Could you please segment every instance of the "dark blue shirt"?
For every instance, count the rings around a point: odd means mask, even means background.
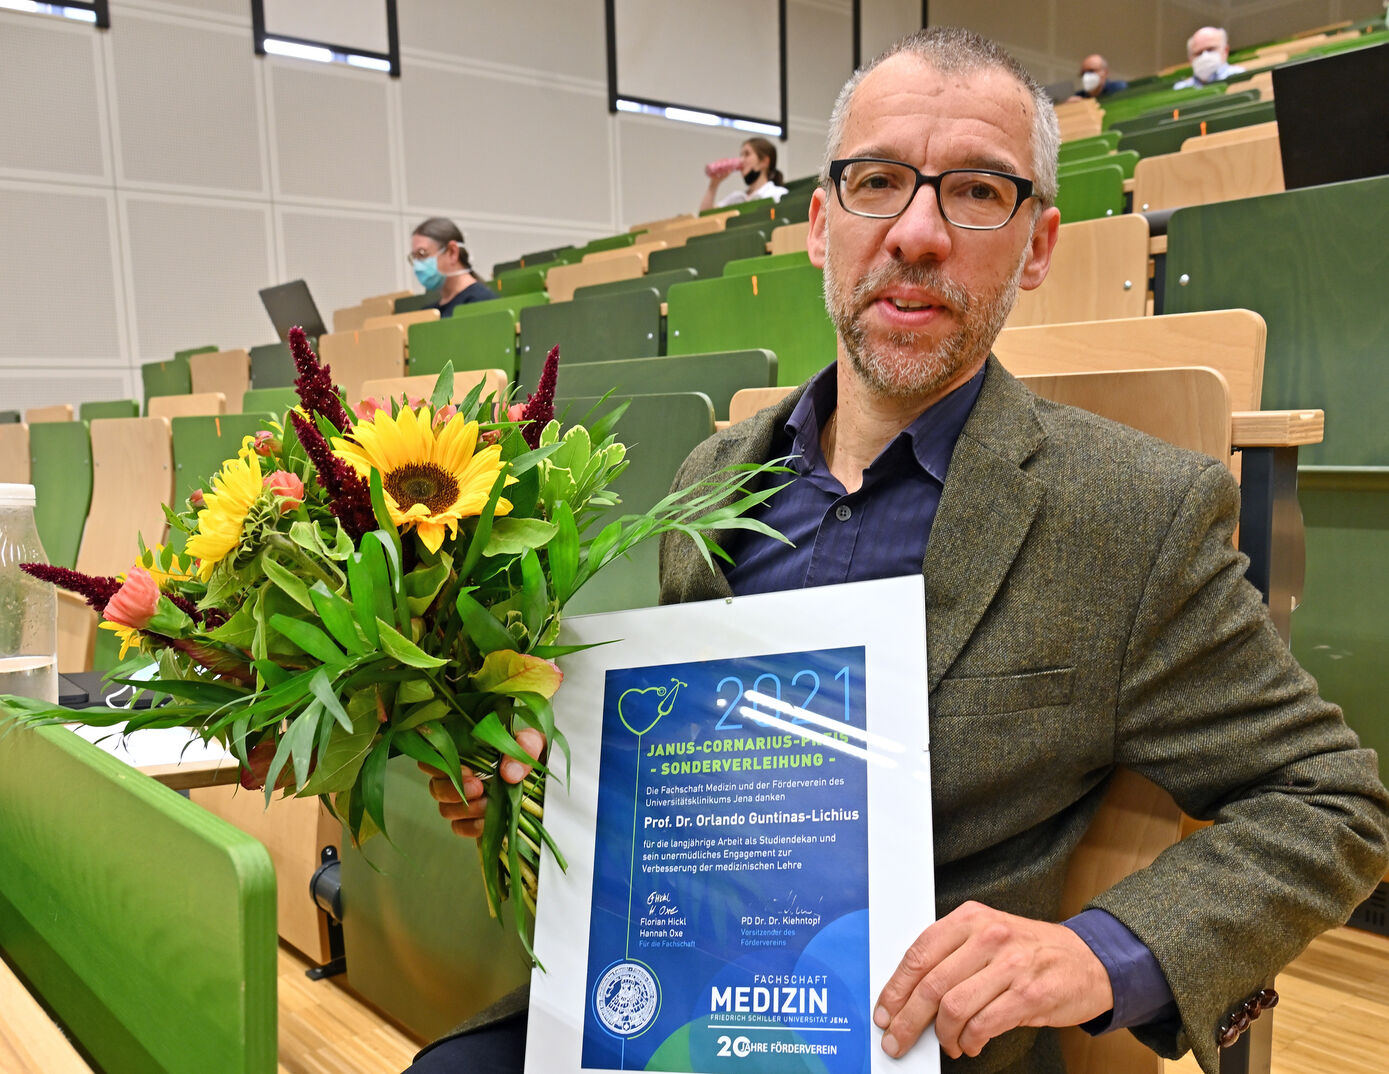
[[[725,545],[736,563],[725,571],[734,594],[743,595],[920,573],[953,449],[983,386],[984,370],[927,409],[888,445],[865,471],[861,487],[850,495],[829,470],[820,445],[820,434],[837,406],[836,365],[831,365],[814,376],[782,429],[774,435],[769,458],[793,457],[788,464],[795,474],[788,485],[762,507],[756,516],[793,542],[793,547],[751,533]],[[1114,1009],[1083,1026],[1092,1034],[1176,1017],[1175,1000],[1153,954],[1125,925],[1104,910],[1091,908],[1064,922],[1085,941],[1106,968],[1114,993]]]
[[[494,299],[498,296],[480,282],[475,281],[448,301],[439,303],[436,307],[440,312],[441,319],[450,317],[457,306],[468,303],[485,301]]]

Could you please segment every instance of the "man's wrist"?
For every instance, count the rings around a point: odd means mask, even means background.
[[[1062,923],[1076,933],[1098,958],[1109,978],[1114,1004],[1110,1011],[1082,1025],[1091,1034],[1146,1024],[1170,1017],[1175,1013],[1175,1000],[1155,956],[1122,922],[1104,910],[1091,908]]]

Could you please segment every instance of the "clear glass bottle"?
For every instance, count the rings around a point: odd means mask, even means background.
[[[21,571],[19,564],[27,562],[47,563],[34,520],[35,491],[33,485],[0,483],[0,695],[10,694],[41,699],[56,704],[58,692],[56,663],[57,599],[54,587]]]

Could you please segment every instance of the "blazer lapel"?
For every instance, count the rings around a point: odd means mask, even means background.
[[[954,450],[923,565],[926,595],[929,688],[933,691],[960,654],[1005,579],[1042,504],[1043,485],[1022,470],[1020,465],[1036,451],[1046,435],[1033,407],[1031,394],[990,356],[983,386]]]

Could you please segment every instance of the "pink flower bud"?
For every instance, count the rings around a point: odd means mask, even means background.
[[[278,496],[282,513],[286,513],[300,507],[304,498],[304,486],[302,480],[295,474],[281,470],[275,470],[263,478],[263,487]]]
[[[389,414],[389,405],[387,401],[372,397],[362,399],[352,410],[358,419],[364,421],[372,421],[377,410],[386,410]]]
[[[121,625],[138,629],[146,627],[156,611],[160,597],[158,586],[148,571],[141,566],[133,566],[128,573],[125,582],[107,604],[104,610],[104,618]]]
[[[513,422],[519,422],[524,420],[524,411],[526,407],[526,403],[515,403],[508,407],[506,420]]]
[[[447,404],[439,409],[434,416],[433,425],[437,427],[444,425],[458,413],[457,407],[452,404]]]
[[[189,505],[195,510],[202,510],[205,506],[204,489],[198,488],[192,492],[188,498]]]
[[[255,433],[252,447],[255,453],[263,457],[279,452],[282,447],[281,442],[273,436],[271,432],[263,430]]]

